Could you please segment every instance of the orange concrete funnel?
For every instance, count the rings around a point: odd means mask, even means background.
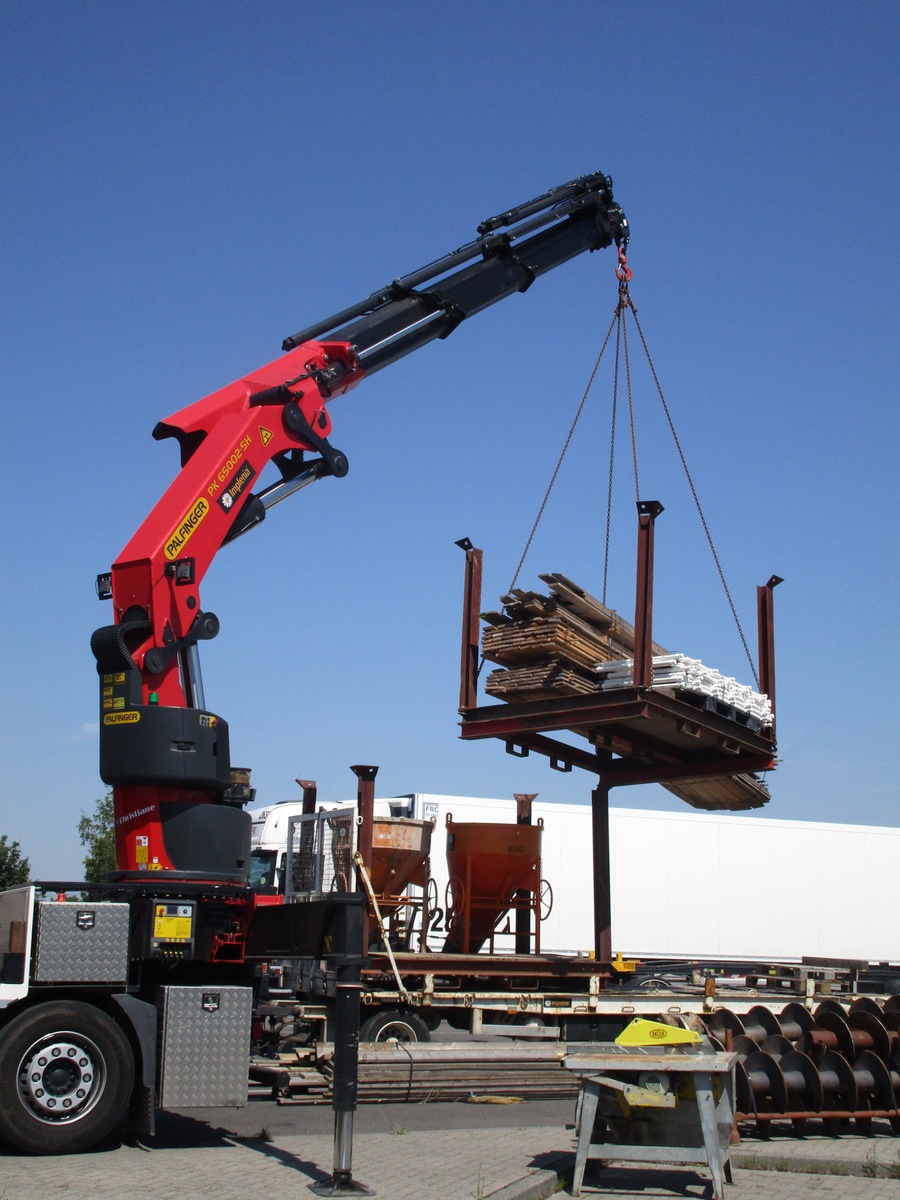
[[[410,883],[425,886],[427,882],[426,866],[430,853],[433,822],[400,818],[376,818],[373,823],[372,856],[370,874],[373,890],[382,907],[390,907],[391,901],[399,898]]]
[[[542,821],[535,825],[454,822],[448,813],[447,820],[447,857],[450,880],[448,887],[448,935],[443,948],[444,952],[476,954],[492,936],[505,914],[522,901],[516,893],[527,893],[532,897],[540,893]]]

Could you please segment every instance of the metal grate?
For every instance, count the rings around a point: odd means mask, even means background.
[[[357,846],[357,815],[355,809],[339,809],[292,817],[289,822],[285,896],[288,901],[316,898],[329,893],[350,891],[355,887],[353,856]]]

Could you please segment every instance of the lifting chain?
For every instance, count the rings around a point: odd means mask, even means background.
[[[613,390],[602,595],[602,602],[606,605],[610,539],[620,354],[620,346],[624,357],[636,499],[640,500],[637,445],[626,312],[630,309],[685,476],[689,487],[738,633],[757,689],[760,685],[758,675],[693,479],[652,359],[628,286],[634,275],[628,264],[624,246],[619,246],[615,273],[619,283],[616,309],[564,443],[508,590],[513,591],[548,502],[614,328],[617,332]]]

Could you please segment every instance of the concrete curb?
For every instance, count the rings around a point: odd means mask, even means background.
[[[826,1159],[800,1156],[784,1157],[765,1157],[749,1152],[731,1153],[732,1166],[738,1169],[757,1172],[775,1172],[781,1174],[797,1174],[831,1176],[843,1176],[873,1180],[899,1178],[893,1169],[889,1171],[885,1165],[877,1162],[855,1161],[844,1159]]]
[[[529,1175],[502,1187],[486,1196],[483,1200],[545,1200],[567,1186],[570,1181],[574,1158],[571,1154],[560,1155],[556,1163],[533,1171]]]

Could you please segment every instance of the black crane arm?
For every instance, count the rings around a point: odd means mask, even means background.
[[[584,252],[605,248],[612,244],[627,246],[629,231],[625,214],[613,199],[612,180],[599,172],[574,180],[478,225],[478,238],[417,271],[399,279],[360,302],[285,339],[282,347],[286,351],[327,334],[331,340],[352,344],[360,365],[368,376],[432,341],[446,337],[464,320],[517,291],[525,291],[537,277]]]

